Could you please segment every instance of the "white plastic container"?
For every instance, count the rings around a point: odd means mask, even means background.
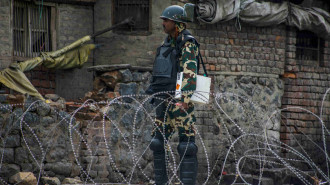
[[[211,79],[210,77],[206,77],[201,75],[197,75],[196,88],[196,92],[195,90],[190,100],[195,103],[206,104],[209,102],[209,97],[211,85]],[[178,74],[176,89],[175,98],[177,99],[181,98],[181,90],[182,86],[183,72],[179,73]]]
[[[181,92],[182,84],[183,76],[183,72],[179,72],[181,73],[177,73],[177,77],[176,88],[175,95],[175,99],[177,99],[181,98]]]

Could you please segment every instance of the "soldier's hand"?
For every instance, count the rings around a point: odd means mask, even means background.
[[[179,102],[174,105],[181,107],[183,107],[186,111],[188,108],[188,104],[187,103],[183,103]]]

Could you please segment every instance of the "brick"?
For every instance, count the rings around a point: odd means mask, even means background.
[[[205,56],[205,50],[200,50],[200,54],[203,56]]]
[[[44,94],[42,95],[47,94],[55,94],[55,89],[44,89]]]
[[[230,52],[230,57],[233,58],[237,58],[236,52]]]
[[[230,58],[229,60],[229,64],[238,64],[238,60],[235,58]]]
[[[50,88],[51,86],[51,82],[44,80],[42,80],[40,84],[40,86],[46,88]]]
[[[248,38],[247,33],[245,33],[239,32],[237,36],[237,38],[242,39],[247,39]]]
[[[258,35],[254,33],[248,33],[247,35],[249,40],[254,40],[258,39]]]
[[[205,66],[206,70],[210,70],[210,65],[209,64],[205,64]]]
[[[120,92],[107,92],[104,96],[106,97],[104,98],[109,98],[113,99],[120,96],[119,93]]]
[[[215,57],[215,51],[214,50],[210,50],[209,53],[210,58],[211,57]]]
[[[205,57],[209,57],[209,50],[205,50],[205,54],[204,55]]]
[[[36,79],[35,79],[31,81],[32,85],[36,86],[36,87],[40,86],[41,81]]]
[[[215,71],[216,69],[215,65],[210,65],[210,69],[211,71]]]

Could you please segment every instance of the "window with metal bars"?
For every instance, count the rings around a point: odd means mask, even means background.
[[[39,56],[40,52],[51,51],[52,47],[51,43],[50,26],[51,12],[49,7],[41,5],[37,5],[33,3],[25,1],[14,0],[13,23],[13,40],[14,56],[25,57],[34,57]]]
[[[297,31],[296,34],[296,58],[297,60],[314,61],[318,61],[321,67],[324,65],[323,55],[324,47],[324,40],[320,38],[315,34],[309,31]]]
[[[135,34],[133,33],[142,34],[148,34],[150,30],[150,17],[151,1],[149,0],[113,0],[113,24],[116,24],[120,22],[129,17],[133,17],[135,22],[135,26],[124,25],[116,29],[114,32],[118,33],[127,34]]]

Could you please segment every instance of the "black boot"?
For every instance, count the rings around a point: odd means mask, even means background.
[[[195,143],[195,138],[191,136],[189,140],[188,137],[180,137],[180,141],[178,146],[178,150],[180,157],[181,164],[180,165],[180,178],[181,182],[185,185],[195,185],[196,181],[197,174],[198,168],[197,154],[198,148]]]
[[[156,132],[156,136],[152,139],[150,146],[150,148],[153,152],[154,158],[154,165],[155,181],[156,185],[164,185],[166,184],[168,180],[166,168],[165,152],[164,145],[164,139],[160,132]]]

